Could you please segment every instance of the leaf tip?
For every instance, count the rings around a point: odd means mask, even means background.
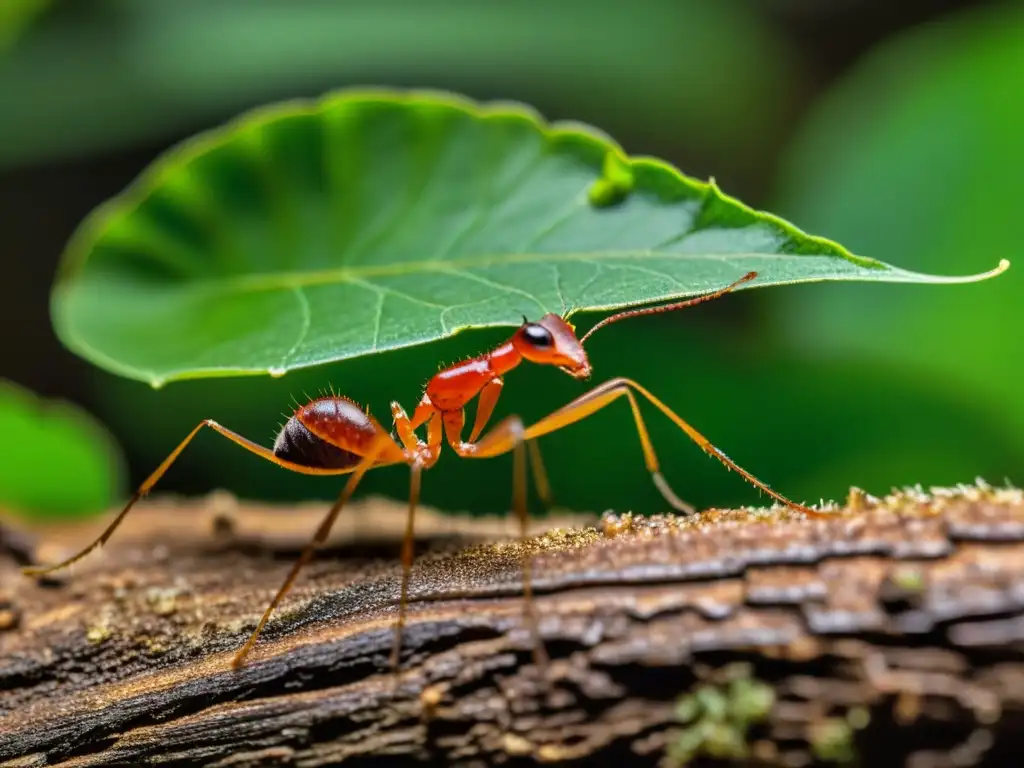
[[[1010,266],[1010,262],[1007,258],[1002,258],[996,267],[990,270],[963,278],[963,282],[978,282],[990,279],[999,276],[1008,270]]]

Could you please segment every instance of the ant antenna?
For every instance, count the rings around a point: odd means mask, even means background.
[[[594,325],[580,340],[581,345],[598,329],[610,324],[626,318],[663,313],[693,306],[722,296],[730,292],[739,286],[756,278],[759,273],[752,271],[722,289],[682,301],[668,304],[626,311],[608,317]]]

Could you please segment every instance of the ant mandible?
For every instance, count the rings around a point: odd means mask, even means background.
[[[592,370],[583,345],[596,330],[621,319],[677,310],[715,299],[758,277],[753,271],[726,287],[679,302],[620,312],[601,321],[579,340],[572,325],[563,317],[549,313],[536,322],[525,321],[509,340],[489,352],[439,371],[429,382],[411,418],[397,402],[390,404],[397,441],[369,413],[342,396],[320,397],[298,408],[281,430],[270,450],[208,419],[197,425],[141,485],[121,512],[95,541],[73,557],[55,565],[23,569],[30,576],[42,575],[70,566],[106,542],[136,503],[150,491],[196,435],[206,426],[251,452],[286,469],[309,475],[350,475],[348,481],[264,613],[254,631],[232,661],[234,668],[241,666],[273,612],[290,589],[302,567],[312,559],[365,473],[373,468],[399,464],[409,465],[411,475],[407,522],[402,547],[402,576],[399,611],[391,662],[397,669],[413,554],[413,524],[420,491],[422,470],[432,467],[439,457],[444,439],[460,457],[479,459],[513,452],[513,506],[524,538],[528,523],[526,457],[528,449],[540,496],[548,501],[548,485],[534,439],[580,421],[623,396],[629,401],[647,467],[658,489],[672,507],[687,514],[695,511],[675,494],[664,479],[635,395],[649,401],[708,453],[774,499],[808,516],[818,517],[826,514],[796,503],[773,490],[739,466],[639,383],[616,377],[596,387],[527,428],[518,416],[508,416],[481,438],[503,388],[503,376],[524,361],[555,366],[578,380],[588,379]],[[529,556],[523,556],[524,604],[539,660],[544,655],[532,604]],[[463,439],[466,405],[478,397],[476,415],[468,441]],[[423,441],[415,431],[426,424],[427,440]]]

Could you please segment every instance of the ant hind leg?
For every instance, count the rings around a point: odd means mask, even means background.
[[[140,486],[118,515],[94,541],[76,554],[61,562],[53,565],[23,568],[23,574],[30,576],[40,576],[65,568],[79,561],[87,555],[107,542],[138,501],[150,491],[174,463],[184,450],[205,426],[210,428],[250,452],[266,460],[290,470],[306,474],[343,474],[350,470],[326,470],[298,465],[279,458],[268,449],[222,426],[213,420],[207,419],[198,424],[176,447]]]
[[[312,537],[292,567],[283,583],[268,606],[249,638],[232,660],[232,666],[238,668],[242,666],[247,655],[253,648],[269,618],[291,588],[302,568],[312,560],[318,547],[326,540],[341,511],[352,495],[365,473],[371,469],[380,455],[390,442],[390,436],[386,433],[381,433],[374,442],[370,450],[355,467],[343,489]]]
[[[528,489],[528,460],[533,459],[533,463],[540,473],[537,477],[537,489],[542,498],[549,502],[550,492],[539,451],[527,440],[522,420],[515,415],[506,418],[489,431],[478,443],[464,443],[459,439],[462,423],[456,416],[447,425],[449,442],[458,454],[466,458],[484,458],[512,452],[513,456],[513,482],[512,505],[518,521],[524,591],[524,616],[534,639],[534,662],[541,667],[546,666],[548,660],[539,629],[539,623],[534,598],[532,579],[532,556],[526,547],[529,528]]]

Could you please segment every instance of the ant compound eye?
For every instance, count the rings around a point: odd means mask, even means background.
[[[522,332],[525,339],[535,348],[547,348],[553,346],[554,342],[553,336],[547,329],[540,325],[535,323],[529,323],[523,326]]]

